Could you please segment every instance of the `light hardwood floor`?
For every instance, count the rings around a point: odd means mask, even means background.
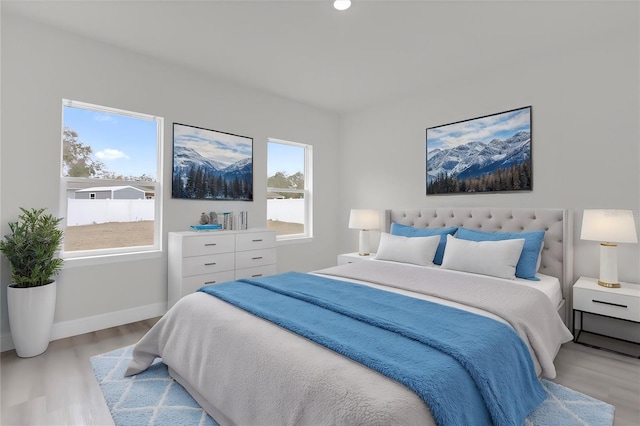
[[[90,366],[89,357],[135,343],[158,319],[153,319],[51,342],[46,353],[33,358],[19,359],[13,350],[2,353],[0,367],[1,395],[1,413],[0,424],[4,426],[15,425],[113,425],[111,418]],[[616,406],[614,426],[640,426],[640,360],[567,342],[561,349],[556,359],[557,375],[555,382],[609,403]]]
[[[90,365],[89,357],[135,343],[154,325],[158,318],[80,335],[51,342],[46,352],[33,358],[18,358],[14,350],[2,353],[0,363],[0,379],[1,383],[0,404],[0,422],[1,426],[18,425],[114,425]]]

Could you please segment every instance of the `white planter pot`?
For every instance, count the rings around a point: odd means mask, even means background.
[[[10,329],[13,342],[18,356],[24,358],[31,357],[41,354],[47,349],[50,339],[55,311],[56,297],[56,281],[43,286],[24,288],[18,288],[10,286],[7,289],[7,299]]]

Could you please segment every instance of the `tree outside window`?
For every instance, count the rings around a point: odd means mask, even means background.
[[[267,163],[268,174],[267,181],[267,227],[276,231],[278,240],[297,240],[312,237],[312,179],[311,175],[312,153],[312,147],[309,145],[270,138],[268,142]]]
[[[136,252],[160,249],[160,224],[158,220],[161,203],[161,155],[163,118],[75,101],[63,100],[63,112],[61,186],[65,221],[64,257],[95,256],[117,253]]]

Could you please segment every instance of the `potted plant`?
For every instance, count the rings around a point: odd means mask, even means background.
[[[8,258],[11,268],[12,281],[7,290],[7,300],[10,330],[18,357],[32,357],[43,353],[48,347],[54,318],[56,299],[56,282],[54,278],[62,268],[63,260],[55,255],[63,239],[63,231],[57,228],[62,219],[43,212],[47,209],[28,209],[20,208],[22,212],[17,222],[9,222],[10,234],[0,241],[0,251]]]

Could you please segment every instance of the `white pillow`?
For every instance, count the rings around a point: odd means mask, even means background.
[[[494,241],[472,241],[459,239],[447,234],[447,241],[443,258],[442,268],[493,276],[502,278],[515,279],[515,272],[525,241],[524,239],[514,239]]]
[[[378,260],[383,260],[414,264],[424,266],[431,266],[441,238],[440,235],[425,237],[410,237],[393,235],[388,233],[382,233],[379,246],[375,258]]]

